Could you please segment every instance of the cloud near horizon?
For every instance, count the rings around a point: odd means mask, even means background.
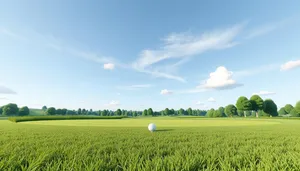
[[[212,97],[211,97],[206,101],[211,102],[216,102],[216,100]]]
[[[258,93],[254,93],[251,95],[262,95],[260,96],[272,95],[277,94],[275,92],[265,91],[259,91]]]
[[[18,94],[16,92],[11,89],[4,86],[0,85],[0,94]]]
[[[164,89],[162,90],[161,90],[160,94],[163,95],[168,95],[173,94],[173,92],[169,90],[165,89]]]

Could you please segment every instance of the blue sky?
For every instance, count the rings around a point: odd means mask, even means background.
[[[62,108],[114,109],[118,108],[138,110],[151,107],[155,110],[167,108],[187,108],[208,109],[235,103],[240,95],[249,97],[256,92],[264,98],[272,98],[280,107],[288,103],[294,104],[299,100],[300,94],[299,88],[300,84],[298,77],[300,73],[300,22],[299,1],[232,1],[161,1],[157,0],[147,1],[128,0],[124,1],[73,1],[69,0],[21,1],[1,1],[0,12],[0,106],[12,102],[22,106],[26,105],[32,108],[40,108],[44,105]]]

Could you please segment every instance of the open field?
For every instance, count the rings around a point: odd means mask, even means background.
[[[138,119],[106,120],[97,120],[47,121],[15,123],[4,120],[0,120],[0,170],[300,170],[300,120],[262,119],[208,119],[144,118]],[[157,132],[151,133],[146,129],[149,122],[155,122],[159,128]]]

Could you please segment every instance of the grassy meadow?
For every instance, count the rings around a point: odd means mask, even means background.
[[[186,118],[158,117],[156,118],[140,118],[132,119],[128,118],[117,120],[68,120],[38,121],[14,123],[7,120],[0,120],[0,170],[156,170],[160,171],[169,170],[300,170],[300,121],[287,119],[256,119],[232,118],[220,119]],[[152,133],[147,130],[147,125],[151,122],[156,123],[158,130]]]

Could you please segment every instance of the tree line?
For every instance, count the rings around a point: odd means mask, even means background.
[[[239,97],[237,100],[235,105],[231,104],[227,105],[224,109],[224,107],[220,107],[217,109],[213,109],[213,108],[207,111],[207,117],[229,117],[238,116],[243,117],[252,116],[256,117],[263,116],[267,116],[272,117],[280,115],[281,116],[285,116],[300,117],[300,101],[296,103],[295,107],[290,104],[288,104],[283,107],[278,111],[276,103],[271,99],[268,99],[264,100],[258,95],[252,95],[249,100],[247,97],[243,96]]]
[[[160,111],[153,111],[152,108],[145,109],[142,111],[125,110],[117,109],[116,111],[110,110],[102,110],[94,111],[91,109],[80,108],[77,110],[70,110],[65,108],[61,108],[63,109],[51,107],[43,106],[42,109],[46,115],[86,115],[109,116],[126,116],[130,117],[145,116],[195,116],[218,117],[243,117],[254,116],[252,117],[267,116],[274,117],[279,115],[281,116],[285,116],[300,117],[300,101],[295,104],[295,106],[288,104],[278,110],[276,103],[272,99],[268,99],[264,100],[258,95],[252,95],[249,100],[246,96],[242,96],[237,99],[236,104],[230,104],[225,107],[220,107],[217,109],[204,110],[194,109],[190,108],[186,109],[181,108],[178,110],[166,108]],[[26,106],[20,108],[15,104],[11,103],[4,106],[0,107],[0,115],[9,116],[25,116],[30,114],[30,109]]]

